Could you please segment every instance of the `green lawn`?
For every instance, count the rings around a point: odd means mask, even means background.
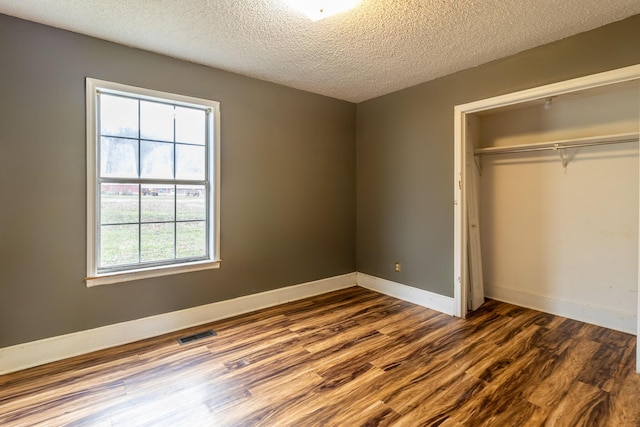
[[[206,198],[180,195],[176,198],[172,195],[144,196],[129,195],[101,195],[101,267],[136,263],[140,261],[145,262],[206,255]],[[173,223],[175,217],[179,221],[189,221]],[[165,223],[160,221],[172,221]]]

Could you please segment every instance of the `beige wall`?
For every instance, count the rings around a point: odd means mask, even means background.
[[[523,104],[517,108],[502,108],[478,115],[482,121],[479,131],[479,147],[504,146],[561,140],[565,139],[631,132],[637,132],[639,119],[638,106],[640,99],[640,89],[637,81],[607,86],[606,92],[602,89],[585,91],[553,97],[550,109],[544,109],[545,99]]]
[[[636,330],[638,259],[638,142],[567,150],[568,164],[565,171],[559,155],[553,151],[482,156],[482,174],[479,182],[480,196],[480,223],[485,293],[489,296],[568,316],[572,309],[582,311],[580,319],[632,333]],[[485,147],[513,145],[640,131],[640,84],[635,82],[633,87],[586,97],[572,98],[559,97],[554,100],[550,109],[544,109],[543,104],[479,117],[478,123],[481,145]]]

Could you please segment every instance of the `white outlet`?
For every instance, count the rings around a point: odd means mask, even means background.
[[[401,270],[401,266],[400,262],[395,262],[395,270],[396,272],[400,272]]]

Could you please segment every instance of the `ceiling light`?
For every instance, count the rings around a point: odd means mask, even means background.
[[[287,0],[290,5],[313,21],[317,21],[349,10],[355,7],[362,0]]]

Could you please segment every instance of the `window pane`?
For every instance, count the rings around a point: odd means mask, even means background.
[[[174,155],[173,150],[174,145],[170,143],[163,143],[147,141],[141,141],[141,178],[173,178]]]
[[[129,137],[138,138],[138,100],[105,94],[99,95],[100,105],[100,134],[103,135]]]
[[[206,111],[189,108],[175,107],[176,142],[203,145],[205,144]]]
[[[176,208],[177,220],[179,221],[192,220],[206,220],[206,199],[205,186],[177,186]]]
[[[176,179],[183,179],[204,180],[205,176],[205,148],[201,146],[194,146],[177,144],[176,147],[177,165],[176,170]]]
[[[177,223],[177,257],[180,258],[191,257],[206,256],[206,223],[203,221],[195,221],[193,222]]]
[[[140,101],[140,137],[143,139],[148,139],[174,142],[174,107],[170,105],[146,101]]]
[[[102,137],[100,149],[100,176],[105,177],[134,178],[138,178],[138,144],[137,140]]]
[[[138,224],[132,225],[107,225],[101,226],[100,245],[101,254],[100,267],[105,267],[137,263],[139,259],[138,252]]]
[[[141,224],[141,260],[144,262],[174,259],[174,227],[175,223]]]
[[[175,217],[175,193],[173,185],[142,185],[141,214],[141,222],[167,221],[173,221]]]
[[[100,207],[100,224],[135,223],[139,221],[139,196],[138,184],[101,184]]]
[[[211,201],[211,190],[219,188],[219,183],[209,179],[214,176],[213,157],[218,151],[214,133],[208,131],[215,120],[220,103],[86,78],[87,87],[93,101],[87,104],[88,121],[87,129],[95,129],[87,138],[88,153],[96,153],[89,161],[87,169],[91,199],[87,210],[88,230],[88,253],[95,254],[95,259],[87,261],[87,277],[105,276],[111,273],[152,270],[160,266],[177,266],[195,260],[205,259],[212,260],[219,245],[215,225],[209,222],[219,207]]]

